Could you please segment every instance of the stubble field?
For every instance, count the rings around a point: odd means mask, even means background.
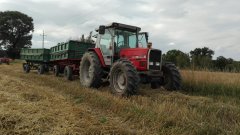
[[[55,77],[50,73],[43,75],[38,75],[36,71],[33,71],[28,74],[23,73],[21,62],[16,62],[9,65],[4,64],[0,65],[0,134],[20,134],[24,135],[31,134],[36,135],[41,134],[58,135],[81,134],[152,134],[177,135],[184,134],[188,135],[225,134],[240,135],[240,74],[234,73],[222,73],[202,71],[189,71],[187,70],[181,71],[183,78],[183,89],[178,91],[172,92],[161,89],[153,90],[147,85],[141,85],[139,95],[128,98],[122,98],[114,97],[109,91],[109,86],[104,86],[98,90],[85,88],[81,87],[78,79],[70,82],[61,77]]]

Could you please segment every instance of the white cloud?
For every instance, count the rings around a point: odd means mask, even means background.
[[[41,43],[42,39],[40,35],[43,29],[45,30],[47,35],[46,40],[49,47],[59,42],[65,41],[71,37],[76,38],[83,34],[87,34],[92,31],[101,24],[108,24],[114,21],[140,26],[143,31],[148,31],[150,34],[150,39],[153,43],[154,47],[161,49],[165,52],[171,49],[178,49],[187,52],[197,47],[207,46],[216,51],[215,52],[216,56],[221,55],[239,60],[240,47],[238,45],[240,42],[240,1],[236,0],[227,1],[225,0],[203,0],[199,1],[181,0],[147,0],[149,1],[141,0],[106,0],[102,1],[88,0],[74,0],[70,1],[60,0],[20,0],[16,1],[10,0],[0,0],[0,10],[17,10],[27,14],[34,18],[35,30],[33,38],[33,47],[41,47]]]

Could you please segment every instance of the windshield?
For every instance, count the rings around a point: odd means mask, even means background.
[[[116,30],[115,33],[115,40],[114,44],[116,45],[116,49],[118,50],[124,48],[136,48],[137,44],[137,37],[136,32],[132,32],[123,30]]]
[[[138,47],[143,48],[147,48],[147,43],[146,34],[144,33],[139,33],[138,40]]]

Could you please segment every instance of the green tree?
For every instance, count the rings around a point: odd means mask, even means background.
[[[186,68],[190,66],[190,58],[188,54],[181,52],[183,51],[177,50],[171,50],[167,52],[164,56],[164,60],[167,61],[172,62],[176,65],[181,68]]]
[[[226,59],[224,56],[221,56],[217,57],[217,58],[215,62],[215,67],[220,70],[222,71],[225,70],[226,66],[228,63],[227,57]]]
[[[32,34],[33,30],[34,32],[33,20],[32,18],[20,12],[16,11],[7,11],[3,12],[0,12],[0,46],[2,46],[7,50],[8,56],[12,58],[16,58],[19,57],[20,49],[23,48],[27,48],[31,47],[32,43],[31,44]]]
[[[212,66],[212,56],[214,55],[214,51],[208,48],[208,47],[205,47],[201,48],[197,48],[191,51],[190,52],[191,61],[193,66],[199,68],[211,68]]]

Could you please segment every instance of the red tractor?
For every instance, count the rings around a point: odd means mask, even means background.
[[[113,94],[120,96],[128,96],[132,95],[137,94],[139,85],[141,83],[150,83],[152,88],[158,88],[161,86],[168,90],[176,90],[180,89],[181,85],[181,76],[178,70],[174,64],[168,63],[163,63],[162,58],[162,53],[160,50],[154,49],[148,46],[148,33],[140,33],[141,28],[124,24],[117,23],[113,23],[106,26],[101,25],[96,31],[99,33],[97,37],[96,44],[95,48],[91,48],[84,54],[80,63],[80,72],[79,70],[81,84],[86,87],[99,88],[104,80],[108,80],[110,83],[111,90]]]

